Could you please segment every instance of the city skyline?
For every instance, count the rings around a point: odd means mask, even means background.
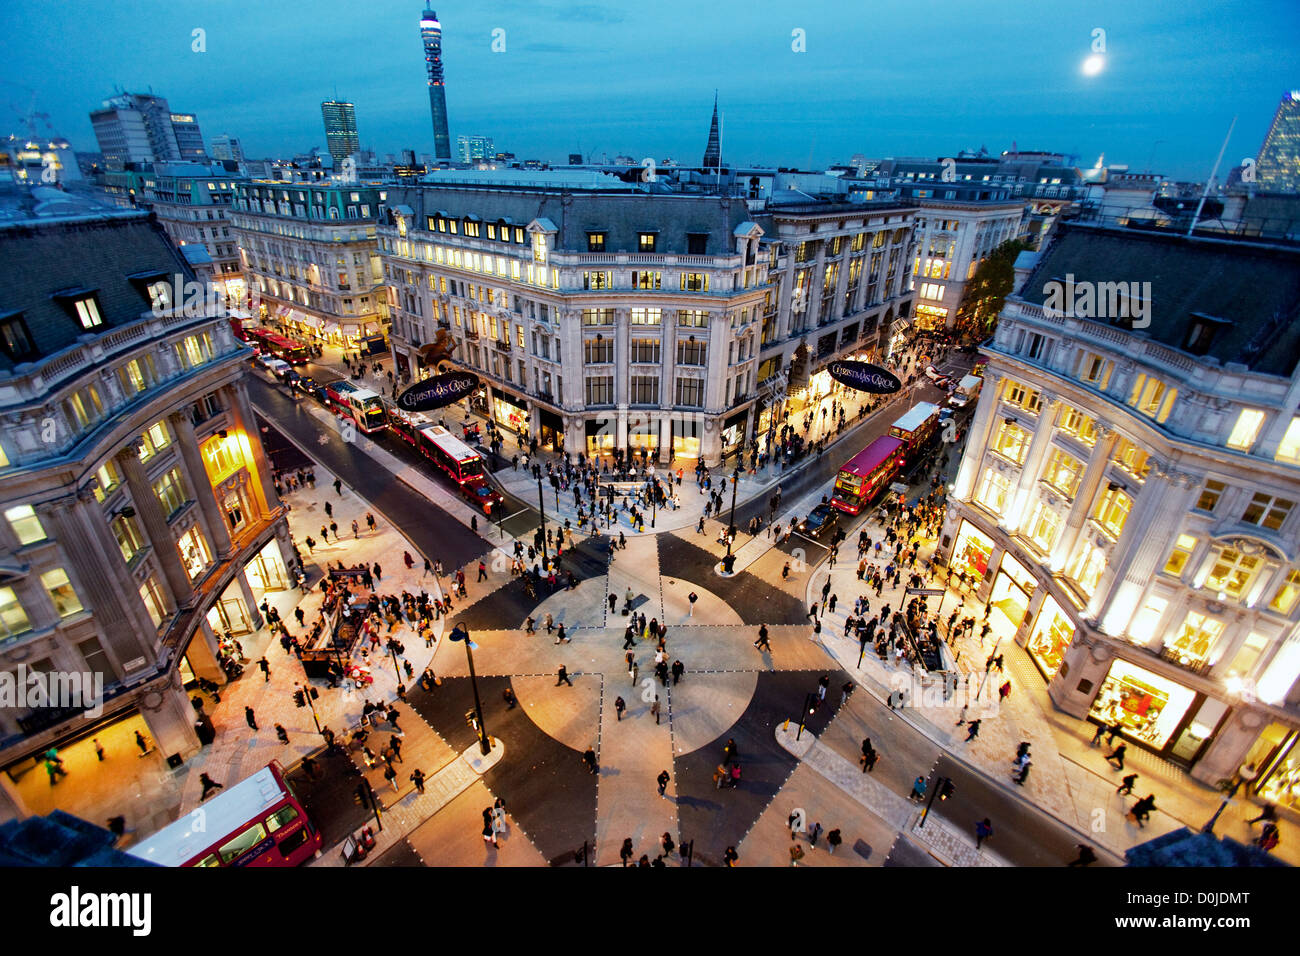
[[[693,165],[707,129],[711,91],[718,89],[723,163],[816,167],[864,156],[938,156],[986,146],[993,154],[1016,147],[1064,152],[1083,168],[1105,159],[1181,179],[1204,179],[1234,115],[1238,120],[1223,161],[1228,168],[1259,150],[1282,92],[1296,85],[1286,66],[1297,60],[1297,12],[1284,3],[1264,4],[1250,20],[1225,18],[1213,3],[1184,4],[1176,23],[1160,12],[1103,4],[1085,13],[1041,13],[1021,4],[997,4],[998,17],[922,30],[900,11],[873,14],[871,34],[856,26],[851,5],[831,4],[778,16],[775,4],[730,11],[649,10],[589,4],[510,4],[485,10],[458,3],[438,3],[449,94],[447,109],[452,135],[484,131],[521,157],[561,163],[568,154],[651,156]],[[391,3],[360,21],[326,0],[320,17],[282,29],[244,30],[250,10],[221,21],[203,4],[148,5],[155,30],[131,45],[106,51],[95,35],[75,29],[88,4],[15,11],[13,33],[24,37],[0,71],[6,94],[7,131],[22,132],[27,111],[49,114],[49,127],[82,151],[94,150],[88,114],[117,89],[158,92],[195,113],[210,135],[235,134],[250,156],[288,156],[321,144],[319,103],[344,86],[367,127],[362,146],[383,154],[406,148],[434,152],[418,26],[424,3]],[[293,70],[278,66],[274,86],[250,64],[284,62],[285,48],[266,38],[289,35],[298,46]],[[37,80],[59,61],[83,61],[87,68],[46,85]],[[138,8],[96,11],[101,32],[118,32],[117,19],[140,16]],[[1095,76],[1081,69],[1097,42],[1097,29],[1105,30],[1105,63]],[[339,43],[381,52],[365,61],[339,57]],[[865,64],[861,50],[883,33],[890,40]],[[635,100],[648,83],[655,96]]]

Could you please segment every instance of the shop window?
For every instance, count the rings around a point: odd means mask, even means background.
[[[1294,506],[1294,502],[1277,496],[1271,496],[1266,493],[1256,493],[1242,515],[1242,522],[1262,527],[1277,532]]]
[[[1024,460],[1027,452],[1030,439],[1029,432],[1010,419],[1004,419],[995,437],[993,450],[1008,460],[1020,465]]]
[[[1111,484],[1101,498],[1093,516],[1102,529],[1113,538],[1118,539],[1122,533],[1132,507],[1132,498],[1117,485]]]
[[[1169,602],[1165,599],[1154,595],[1149,597],[1134,617],[1128,629],[1128,634],[1134,642],[1144,645],[1149,644],[1155,636],[1157,628],[1166,610]]]
[[[1247,591],[1262,563],[1260,558],[1244,554],[1233,548],[1219,548],[1204,583],[1205,588],[1236,600],[1241,599]]]
[[[1275,592],[1268,606],[1270,610],[1285,615],[1290,615],[1300,597],[1300,569],[1292,568],[1287,574]]]
[[[5,516],[20,545],[23,546],[47,539],[47,535],[32,505],[20,505],[5,510]]]
[[[64,569],[58,568],[41,574],[41,581],[51,599],[57,614],[62,618],[81,612],[83,607]]]
[[[1227,440],[1227,447],[1247,453],[1254,445],[1264,421],[1264,412],[1253,409],[1243,409],[1240,414]]]
[[[1196,510],[1212,513],[1226,489],[1226,483],[1215,479],[1207,479],[1195,505]]]
[[[1184,665],[1195,665],[1204,664],[1208,659],[1222,633],[1224,625],[1220,621],[1195,611],[1188,613],[1176,638],[1165,647]]]
[[[1118,658],[1112,663],[1110,671],[1093,701],[1090,716],[1107,724],[1119,723],[1127,734],[1157,749],[1163,748],[1173,735],[1195,699],[1195,692]]]
[[[1268,638],[1262,635],[1251,632],[1233,657],[1228,670],[1228,675],[1246,678],[1251,676],[1262,655],[1268,644]]]
[[[1097,587],[1106,562],[1105,552],[1091,541],[1083,541],[1066,571],[1067,576],[1074,581],[1085,595],[1091,597]]]
[[[1042,478],[1052,487],[1071,500],[1077,492],[1085,470],[1085,464],[1062,449],[1054,449],[1050,457]]]
[[[1010,493],[1010,479],[993,468],[987,468],[985,472],[975,499],[986,508],[996,514],[1001,515],[1006,506]]]
[[[1162,570],[1166,574],[1176,577],[1181,577],[1189,562],[1192,554],[1197,546],[1197,540],[1194,536],[1180,533]]]
[[[1300,464],[1300,416],[1294,416],[1291,421],[1281,441],[1275,454],[1275,460],[1289,462],[1295,464]]]
[[[32,629],[27,613],[18,599],[14,589],[7,587],[0,587],[0,643],[7,643],[13,640]]]
[[[1062,659],[1074,636],[1074,628],[1070,620],[1055,601],[1049,595],[1044,601],[1026,648],[1047,674],[1049,681],[1058,672]]]

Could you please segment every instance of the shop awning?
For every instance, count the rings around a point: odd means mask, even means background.
[[[339,332],[339,328],[338,324],[327,320],[323,322],[321,327],[324,332],[329,333]]]
[[[310,327],[316,329],[320,329],[322,320],[319,317],[308,314],[301,313],[297,313],[297,320]]]

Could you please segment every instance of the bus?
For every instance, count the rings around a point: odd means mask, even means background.
[[[385,407],[388,417],[389,430],[399,437],[404,442],[419,450],[420,446],[419,430],[424,427],[433,423],[431,419],[421,413],[407,412],[390,403],[385,403]]]
[[[832,506],[854,516],[871,504],[881,491],[887,488],[902,467],[906,451],[906,443],[897,437],[883,436],[874,441],[845,464],[838,473],[834,486],[831,502]]]
[[[482,457],[441,425],[431,424],[418,428],[416,446],[419,451],[436,465],[454,481],[463,495],[490,517],[496,507],[503,502],[502,496],[493,490],[488,481]]]
[[[341,379],[325,385],[325,392],[329,405],[333,411],[343,417],[351,419],[363,432],[370,434],[383,429],[388,426],[388,417],[382,397],[369,389],[361,388],[345,380]]]
[[[126,851],[137,858],[165,867],[192,867],[297,866],[313,858],[321,849],[322,837],[291,788],[278,761],[273,761],[256,774],[224,790],[189,813]]]
[[[310,357],[307,347],[264,328],[247,329],[248,339],[263,353],[272,355],[291,364],[306,364]]]
[[[914,460],[918,451],[923,448],[936,433],[939,422],[939,407],[931,402],[920,402],[892,423],[888,434],[901,440],[905,446],[905,457],[908,462]]]

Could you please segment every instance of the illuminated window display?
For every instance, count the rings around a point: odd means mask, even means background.
[[[1277,754],[1271,766],[1267,767],[1257,789],[1258,795],[1263,799],[1281,806],[1300,810],[1300,748],[1296,747],[1297,735],[1293,733],[1286,739],[1285,729],[1275,723],[1269,729],[1281,742],[1272,741],[1272,750]],[[1250,754],[1256,754],[1254,748]]]
[[[992,539],[968,522],[963,520],[954,548],[951,568],[954,574],[966,573],[976,584],[983,579],[987,571],[993,547]]]
[[[1074,636],[1074,626],[1058,603],[1050,595],[1046,596],[1026,648],[1050,681],[1055,676]]]
[[[1119,721],[1128,735],[1157,749],[1163,748],[1187,712],[1195,697],[1194,692],[1146,670],[1116,658],[1093,703],[1089,715],[1109,724]]]

